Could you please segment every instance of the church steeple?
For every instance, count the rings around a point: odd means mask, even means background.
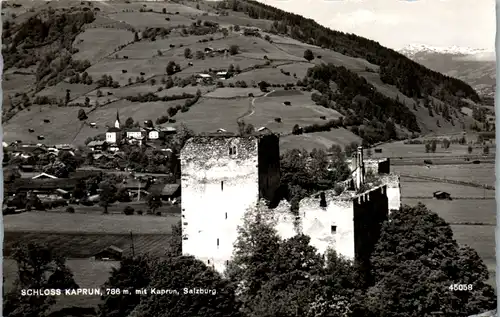
[[[120,122],[118,109],[116,115],[115,128],[120,128]]]

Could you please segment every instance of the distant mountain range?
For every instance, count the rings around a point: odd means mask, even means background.
[[[492,50],[476,49],[456,46],[448,47],[436,47],[419,44],[414,44],[401,49],[399,52],[413,60],[431,69],[462,80],[469,84],[481,95],[493,97],[495,92],[496,80],[496,69],[495,52]]]

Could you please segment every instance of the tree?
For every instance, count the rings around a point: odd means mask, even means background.
[[[171,61],[169,61],[168,65],[167,63],[166,71],[168,75],[172,75],[174,74],[176,70],[176,66],[175,62]]]
[[[322,279],[324,271],[324,259],[310,243],[310,237],[300,234],[280,243],[278,251],[273,260],[273,270],[271,279],[265,283],[256,297],[251,300],[251,311],[247,316],[270,316],[295,316],[297,317],[307,315],[311,305],[322,292]]]
[[[139,37],[137,32],[134,32],[134,42],[138,42],[139,41]]]
[[[191,58],[192,56],[191,49],[189,48],[185,48],[184,53],[184,57],[187,58]]]
[[[102,287],[109,289],[138,289],[145,288],[151,283],[151,277],[156,261],[149,257],[141,255],[133,258],[127,257],[121,260],[119,268],[112,268],[111,275]],[[129,294],[103,294],[102,299],[103,303],[99,305],[99,317],[128,316],[140,302],[141,298],[140,295],[136,295],[133,291]]]
[[[397,139],[397,134],[395,126],[392,120],[387,120],[385,124],[384,132],[386,140],[392,140]]]
[[[209,268],[202,262],[190,256],[181,256],[167,259],[156,266],[154,270],[149,288],[177,290],[180,295],[159,295],[153,294],[143,297],[139,305],[127,316],[134,317],[148,316],[175,317],[190,317],[194,315],[212,316],[216,317],[231,316],[238,317],[242,315],[239,312],[239,304],[236,299],[234,286],[232,286],[215,271],[211,268]],[[186,290],[205,289],[215,293],[209,294],[193,294]]]
[[[127,128],[132,128],[134,124],[134,119],[132,117],[128,117],[125,122],[124,127]]]
[[[84,110],[85,109],[79,109],[78,114],[78,119],[81,121],[87,120],[88,118]]]
[[[295,124],[293,128],[292,129],[292,134],[297,135],[302,134],[302,130],[298,124]]]
[[[240,30],[240,26],[238,25],[234,25],[234,30],[235,32],[239,32]]]
[[[310,61],[314,59],[314,55],[312,51],[309,49],[308,49],[304,51],[304,58],[308,61]]]
[[[432,153],[435,153],[437,146],[437,142],[436,140],[432,140],[431,143],[431,148],[430,148]]]
[[[3,310],[3,316],[22,317],[35,317],[44,316],[48,311],[56,302],[56,298],[55,294],[26,296],[19,296],[22,289],[60,289],[64,291],[66,289],[75,289],[79,287],[75,282],[71,271],[66,267],[64,258],[57,254],[51,249],[45,245],[33,243],[15,245],[12,256],[17,265],[18,277],[13,289],[8,293],[4,295]]]
[[[486,284],[488,273],[486,266],[471,248],[460,248],[454,239],[451,227],[435,213],[430,211],[422,204],[413,207],[405,206],[399,211],[394,211],[382,226],[380,237],[371,258],[372,267],[373,285],[368,291],[367,302],[377,316],[429,316],[432,312],[441,311],[447,316],[467,316],[490,310],[497,306],[493,288]],[[450,291],[449,286],[458,283],[471,284],[473,291]]]
[[[162,13],[165,14],[166,14],[166,8],[162,8]]]
[[[148,206],[153,212],[157,209],[161,207],[163,205],[161,199],[161,198],[159,195],[151,194],[147,197],[147,202]]]
[[[227,37],[229,33],[227,28],[222,28],[223,37]]]
[[[166,256],[170,257],[174,257],[181,256],[182,254],[182,225],[180,219],[177,224],[171,226],[171,235],[169,235],[168,241],[167,245],[168,245],[166,252]]]
[[[235,55],[239,53],[239,47],[236,45],[231,45],[229,49],[229,53],[232,55]]]
[[[131,200],[130,196],[126,188],[122,188],[118,189],[116,194],[115,199],[116,200],[120,202],[130,202]]]
[[[449,139],[444,139],[443,142],[443,148],[448,149],[450,147],[451,143]]]
[[[473,150],[472,146],[470,144],[467,149],[468,154],[472,154]]]
[[[485,154],[485,155],[489,154],[489,146],[487,145],[485,145],[483,149],[483,154]]]
[[[19,168],[9,167],[10,168],[6,168],[3,173],[4,173],[4,182],[6,183],[10,183],[14,182],[17,179],[21,178],[21,174],[19,170]]]
[[[71,99],[70,94],[70,90],[68,89],[66,90],[65,101],[65,105],[68,105]]]
[[[430,153],[431,151],[431,144],[428,142],[426,142],[425,145],[425,151],[426,153]]]
[[[246,311],[250,310],[252,305],[252,299],[257,295],[264,284],[271,279],[273,267],[274,259],[279,249],[280,239],[266,210],[266,207],[262,202],[259,206],[250,208],[245,214],[243,219],[243,223],[238,229],[238,236],[234,246],[232,259],[227,266],[226,274],[233,285],[240,285],[244,283],[238,291],[241,292],[239,297],[243,304],[243,309]]]
[[[345,156],[348,158],[352,157],[352,155],[356,153],[359,146],[359,143],[358,143],[354,141],[344,147]]]
[[[109,205],[113,202],[116,194],[116,189],[113,185],[108,182],[102,182],[99,186],[100,191],[99,194],[99,205],[103,207],[104,209],[104,214],[107,214]]]
[[[85,104],[84,102],[85,107],[90,107],[90,99],[87,97],[85,97]]]

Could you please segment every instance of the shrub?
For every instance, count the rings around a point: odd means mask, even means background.
[[[289,101],[284,101],[284,105],[289,106],[291,105],[291,102]]]
[[[137,210],[137,212],[135,212],[139,215],[142,215],[143,213],[143,211],[141,210]]]
[[[134,211],[134,208],[130,206],[126,206],[123,211],[124,214],[127,215],[133,215]]]
[[[72,207],[70,206],[66,208],[66,212],[69,213],[75,213],[75,209]]]
[[[282,119],[278,117],[274,119],[276,122],[281,123],[282,121]]]
[[[156,213],[157,216],[161,216],[163,214],[159,211],[157,212]]]

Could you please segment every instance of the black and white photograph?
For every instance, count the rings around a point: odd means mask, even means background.
[[[491,0],[95,0],[1,0],[2,40],[3,262],[2,317],[497,317],[495,232],[496,224],[495,178],[496,4]]]

